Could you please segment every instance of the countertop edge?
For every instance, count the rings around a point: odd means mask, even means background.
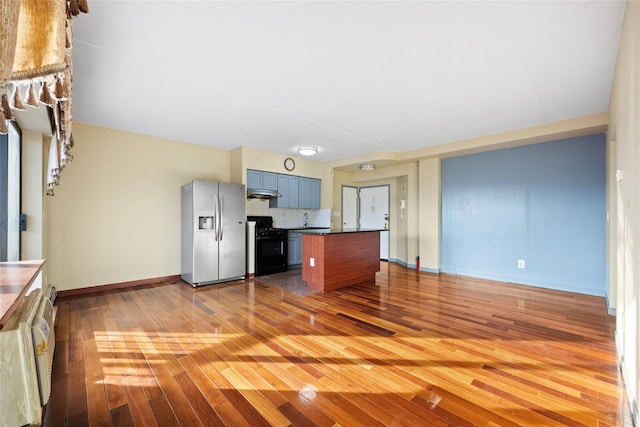
[[[332,228],[330,227],[290,227],[292,228],[284,227],[277,227],[277,229],[281,230],[297,232],[310,231],[329,230]]]
[[[343,234],[363,233],[370,232],[375,232],[388,231],[388,229],[363,229],[359,228],[357,229],[315,229],[299,230],[299,232],[303,234],[316,235]]]
[[[1,331],[22,301],[27,291],[31,286],[38,275],[41,272],[46,260],[29,260],[31,261],[0,262],[0,286],[5,286],[20,287],[19,291],[9,294],[4,294],[0,295],[0,329]],[[11,269],[23,269],[29,269],[28,275],[10,274],[8,278],[6,272],[10,273],[15,272]],[[19,283],[4,283],[8,279]]]

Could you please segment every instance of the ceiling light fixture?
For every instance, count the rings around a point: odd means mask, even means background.
[[[373,164],[362,164],[359,166],[360,170],[367,171],[371,171],[375,169],[375,165]]]
[[[302,155],[309,156],[311,156],[317,154],[318,150],[318,148],[317,147],[309,146],[301,146],[297,148],[298,153]]]

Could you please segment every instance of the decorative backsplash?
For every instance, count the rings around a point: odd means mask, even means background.
[[[330,213],[330,209],[302,209],[280,208],[269,208],[269,203],[267,200],[251,199],[246,200],[246,216],[273,216],[274,227],[285,228],[302,227],[304,220],[304,213],[308,213],[307,227],[330,227],[331,222]]]

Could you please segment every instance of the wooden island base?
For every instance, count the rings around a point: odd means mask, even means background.
[[[376,231],[363,231],[316,233],[303,233],[302,240],[302,279],[307,282],[307,288],[324,292],[360,283],[375,282],[376,272],[380,271],[380,232]]]

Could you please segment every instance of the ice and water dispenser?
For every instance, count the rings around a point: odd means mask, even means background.
[[[197,218],[199,218],[198,222],[199,224],[198,228],[201,230],[213,230],[214,228],[214,216],[200,216]]]

